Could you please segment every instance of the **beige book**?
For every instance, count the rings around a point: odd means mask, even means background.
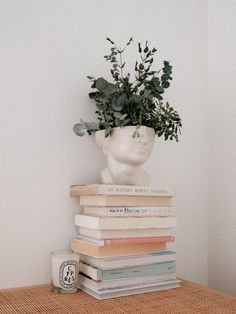
[[[136,217],[147,216],[175,216],[174,212],[173,207],[161,207],[157,206],[153,207],[152,206],[142,207],[119,207],[115,206],[109,207],[100,207],[92,206],[90,207],[84,207],[84,211],[83,209],[84,214],[88,215],[99,216],[105,216],[122,217],[120,216],[128,217],[132,217],[138,216]]]
[[[129,255],[140,254],[153,253],[162,251],[166,250],[166,243],[155,243],[135,244],[129,245],[131,244],[114,245],[104,246],[100,246],[87,242],[77,239],[73,239],[71,245],[71,249],[76,252],[99,258],[101,257],[124,256]]]
[[[89,185],[74,185],[70,187],[70,195],[71,197],[75,197],[85,195],[127,195],[148,196],[174,196],[175,194],[175,189],[172,187],[166,188],[147,186],[120,185],[98,184],[91,184]]]
[[[172,197],[170,196],[133,196],[111,195],[83,195],[85,196],[80,196],[79,203],[83,206],[157,206],[168,207],[172,206]]]

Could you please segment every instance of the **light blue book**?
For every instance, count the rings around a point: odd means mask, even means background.
[[[86,275],[95,280],[107,280],[123,278],[138,276],[145,276],[152,275],[167,274],[176,272],[176,262],[174,261],[168,261],[170,262],[154,263],[152,264],[139,266],[122,268],[115,269],[111,269],[103,270],[93,266],[87,264],[83,262],[80,262],[80,272],[84,273]]]

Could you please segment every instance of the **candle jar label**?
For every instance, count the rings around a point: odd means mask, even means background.
[[[67,261],[61,264],[59,271],[59,281],[62,287],[66,289],[70,289],[76,286],[77,282],[78,272],[78,264],[76,261],[70,260],[72,261]]]

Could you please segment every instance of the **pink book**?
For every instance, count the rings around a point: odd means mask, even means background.
[[[104,245],[125,244],[136,244],[143,243],[156,243],[169,242],[173,242],[175,241],[175,237],[173,236],[162,236],[160,237],[150,237],[132,238],[127,238],[109,239],[104,239]]]

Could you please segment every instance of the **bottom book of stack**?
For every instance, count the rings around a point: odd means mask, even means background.
[[[162,252],[124,256],[97,258],[83,254],[81,254],[79,282],[79,288],[98,299],[104,299],[132,295],[147,292],[163,290],[180,287],[180,282],[176,277],[176,270],[175,251],[162,251]]]

